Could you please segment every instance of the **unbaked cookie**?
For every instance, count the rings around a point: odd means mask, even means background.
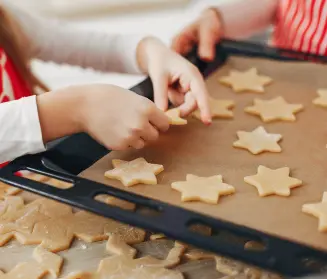
[[[234,147],[245,149],[256,155],[265,151],[274,152],[281,152],[281,148],[278,142],[282,139],[282,135],[278,134],[271,134],[267,133],[264,127],[260,126],[251,132],[239,131],[237,133],[239,140],[235,141],[233,144]]]
[[[277,97],[270,100],[266,100],[254,99],[254,105],[249,107],[245,108],[245,112],[250,113],[248,114],[256,115],[261,117],[262,121],[266,122],[279,121],[277,120],[286,121],[295,121],[296,119],[295,114],[303,110],[303,105],[299,104],[291,104],[287,103],[283,97]]]
[[[327,232],[327,192],[324,192],[323,195],[322,201],[318,203],[308,204],[304,204],[302,207],[302,212],[312,215],[317,218],[319,219],[319,221],[318,230],[321,232]]]
[[[185,125],[187,124],[187,120],[180,117],[180,110],[178,108],[174,108],[165,112],[165,114],[169,117],[171,126],[172,125]]]
[[[234,101],[230,100],[222,100],[211,98],[209,98],[209,102],[210,110],[212,117],[213,118],[233,118],[233,113],[230,109],[234,107],[235,103]],[[192,116],[200,120],[201,120],[201,115],[199,110],[195,110],[197,111],[193,112]]]
[[[173,182],[171,188],[178,191],[182,194],[181,200],[184,202],[193,201],[200,201],[211,204],[217,204],[220,196],[232,194],[236,191],[234,187],[223,182],[221,175],[217,175],[209,177],[201,177],[190,174],[186,175],[186,181]]]
[[[248,91],[256,93],[263,93],[264,91],[264,87],[272,82],[272,81],[271,77],[258,75],[258,72],[256,68],[252,68],[243,72],[235,70],[231,70],[229,76],[222,77],[218,80],[223,84],[232,87],[232,89],[236,92],[241,92]]]
[[[318,97],[317,98],[313,100],[313,104],[317,105],[318,106],[325,107],[326,109],[327,105],[327,89],[319,89],[318,91],[317,89],[317,94],[320,96]]]
[[[290,169],[287,167],[276,169],[271,169],[264,166],[259,166],[258,171],[256,175],[244,177],[244,181],[249,184],[256,187],[258,191],[260,197],[264,197],[269,195],[290,196],[291,192],[290,188],[291,189],[302,185],[302,181],[296,178],[290,177]]]

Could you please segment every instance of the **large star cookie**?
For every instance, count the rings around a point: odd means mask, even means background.
[[[318,105],[316,106],[327,107],[327,89],[319,89],[318,91],[317,89],[317,94],[320,96],[318,97],[317,98],[313,100],[313,104]]]
[[[265,100],[255,99],[254,101],[254,105],[249,107],[245,108],[245,112],[250,114],[257,115],[261,117],[262,121],[266,122],[270,122],[279,120],[286,121],[295,121],[296,119],[295,114],[303,109],[303,105],[299,104],[291,104],[287,103],[283,97],[278,97],[269,100]]]
[[[252,68],[248,70],[243,72],[234,70],[231,70],[229,76],[226,76],[219,79],[220,83],[232,87],[232,89],[236,92],[240,92],[249,91],[257,93],[263,93],[264,91],[264,87],[272,82],[271,78],[266,76],[262,76],[258,75],[258,72],[256,68]]]
[[[144,158],[138,158],[132,161],[125,161],[116,159],[112,160],[113,167],[115,168],[104,173],[107,178],[116,179],[122,182],[123,185],[129,187],[139,183],[148,184],[157,184],[157,180],[156,175],[162,172],[165,168],[161,165],[148,163]]]
[[[182,193],[181,199],[183,202],[192,201],[200,201],[211,204],[217,204],[220,196],[223,195],[227,195],[231,194],[235,192],[235,188],[233,186],[223,183],[222,177],[221,175],[217,175],[209,177],[201,177],[190,174],[186,175],[186,181],[173,182],[171,186],[174,189]]]
[[[234,101],[230,100],[220,100],[212,98],[209,99],[209,104],[212,117],[213,118],[233,118],[233,113],[230,109],[234,107],[235,103]],[[196,110],[192,115],[196,118],[200,120],[201,120],[200,110]]]
[[[282,139],[282,135],[278,134],[271,134],[267,133],[264,127],[260,126],[251,132],[239,131],[237,133],[239,140],[235,141],[233,144],[234,147],[246,149],[255,155],[261,153],[265,151],[274,152],[281,152],[281,148],[278,142]]]
[[[302,185],[302,181],[296,178],[290,177],[290,169],[287,167],[280,168],[274,170],[263,166],[259,166],[258,171],[256,175],[244,177],[244,181],[249,184],[256,187],[260,196],[263,197],[275,194],[281,196],[290,196],[291,192],[290,189],[297,187]]]
[[[304,204],[302,207],[302,212],[312,215],[319,219],[319,221],[318,230],[321,232],[327,232],[327,192],[324,192],[322,200],[323,201],[319,203],[309,204]]]
[[[165,112],[165,113],[169,118],[171,126],[172,125],[185,125],[187,124],[187,120],[180,117],[180,110],[178,108],[174,108]]]

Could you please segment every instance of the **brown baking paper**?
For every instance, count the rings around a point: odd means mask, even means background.
[[[327,110],[313,105],[312,100],[317,97],[316,89],[327,87],[327,69],[324,65],[302,62],[279,62],[260,59],[240,58],[232,57],[224,67],[208,78],[207,83],[211,95],[216,98],[235,100],[235,118],[231,120],[216,119],[209,128],[197,120],[190,118],[188,125],[176,127],[172,126],[168,132],[161,135],[159,140],[140,151],[112,152],[81,174],[84,177],[125,190],[225,220],[294,241],[327,250],[327,234],[317,232],[318,220],[301,212],[302,205],[306,203],[320,202],[323,194],[327,189]],[[229,196],[221,197],[218,205],[210,205],[199,202],[182,203],[180,193],[170,188],[171,182],[184,180],[187,174],[202,176],[223,175],[223,181],[236,187],[236,194]],[[158,177],[158,185],[140,185],[128,188],[123,186],[119,181],[111,180],[104,177],[105,171],[112,168],[111,159],[131,160],[142,156],[150,163],[163,164],[165,169]],[[271,196],[262,198],[258,196],[256,188],[242,181],[245,176],[256,174],[258,165],[264,165],[271,168],[290,167],[292,176],[302,180],[304,185],[293,190],[290,197]],[[244,107],[252,105],[254,98],[270,99],[277,96],[283,96],[287,102],[303,104],[305,109],[296,115],[297,122],[280,122],[265,124],[257,117],[244,112]],[[264,126],[268,133],[282,134],[283,138],[281,142],[282,153],[266,153],[259,155],[252,155],[248,151],[234,148],[232,144],[237,138],[236,134],[238,130],[251,131],[260,125]],[[260,74],[272,77],[274,81],[271,85],[267,86],[265,94],[235,93],[229,88],[219,84],[218,77],[228,74],[230,69],[245,70],[255,66]]]

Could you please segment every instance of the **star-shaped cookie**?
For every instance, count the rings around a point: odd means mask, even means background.
[[[239,131],[237,133],[239,140],[235,141],[233,144],[234,147],[246,149],[255,155],[261,153],[265,151],[274,152],[281,152],[281,148],[278,142],[282,139],[282,135],[278,134],[271,134],[267,133],[264,127],[260,126],[251,132]]]
[[[235,189],[233,186],[223,183],[222,177],[221,175],[217,175],[209,177],[201,177],[190,174],[186,175],[186,181],[173,182],[171,186],[173,190],[174,189],[182,193],[181,199],[183,202],[194,201],[200,201],[211,204],[217,204],[220,196],[224,195],[228,195],[234,193]]]
[[[168,110],[164,113],[169,117],[170,121],[170,124],[173,125],[185,125],[187,124],[187,120],[180,117],[180,110],[178,108],[174,108],[169,110]]]
[[[244,181],[249,184],[256,187],[258,191],[260,197],[264,197],[269,195],[290,196],[291,192],[290,189],[297,187],[302,185],[302,181],[296,178],[290,177],[290,168],[286,167],[281,168],[277,169],[271,169],[264,166],[259,166],[258,171],[256,175],[244,177]]]
[[[220,100],[212,98],[209,99],[209,104],[212,117],[213,118],[233,118],[233,113],[230,109],[234,107],[235,103],[234,101],[230,100]],[[192,115],[194,117],[200,120],[201,120],[200,110],[196,110]]]
[[[258,72],[256,68],[252,68],[248,70],[243,72],[234,70],[231,70],[229,76],[225,76],[220,78],[219,81],[223,84],[232,87],[232,89],[236,92],[241,92],[248,91],[258,93],[263,93],[264,91],[264,87],[272,82],[271,78],[267,76],[262,76],[258,75]]]
[[[319,221],[318,230],[321,232],[327,232],[327,192],[324,192],[323,195],[322,202],[318,203],[308,204],[304,204],[302,207],[302,212],[312,215],[317,218],[319,219]]]
[[[313,104],[318,105],[316,106],[327,107],[327,89],[319,89],[318,91],[317,89],[317,94],[320,96],[318,97],[317,98],[313,100]]]
[[[250,114],[257,115],[261,117],[262,121],[266,122],[270,122],[279,120],[284,121],[295,121],[296,119],[295,114],[303,109],[303,105],[299,104],[291,104],[287,103],[283,97],[280,96],[273,99],[267,100],[254,99],[254,105],[249,107],[245,108],[245,112]]]
[[[112,160],[112,163],[115,168],[104,173],[107,178],[116,179],[122,182],[123,185],[129,187],[139,183],[148,184],[157,184],[156,175],[160,173],[164,170],[164,166],[157,164],[151,164],[147,162],[144,158],[138,158],[131,161],[125,161],[116,159]]]

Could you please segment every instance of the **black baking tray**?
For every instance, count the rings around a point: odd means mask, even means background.
[[[0,170],[0,181],[73,206],[85,210],[148,230],[163,233],[167,236],[212,252],[291,277],[300,277],[323,273],[327,264],[327,251],[322,251],[260,232],[256,230],[214,218],[188,210],[124,191],[76,176],[81,172],[110,152],[86,134],[81,133],[63,139],[41,154],[24,156],[15,160]],[[208,63],[200,60],[195,49],[187,58],[198,67],[206,78],[214,71],[223,64],[230,55],[267,58],[284,61],[288,60],[297,61],[312,61],[316,63],[327,63],[326,57],[273,48],[252,43],[224,40],[217,47],[217,58],[212,62]],[[128,211],[96,201],[94,197],[99,194],[107,194],[153,210],[158,214],[144,215],[138,211],[134,212]],[[25,179],[14,174],[21,170],[28,170],[62,180],[73,183],[74,187],[65,190],[59,189],[37,182]],[[151,80],[147,79],[130,89],[136,93],[152,99],[153,93]],[[236,238],[246,240],[257,240],[265,245],[264,251],[252,251],[244,249],[244,244],[232,240]],[[218,233],[215,237],[205,236],[190,230],[190,225],[197,223],[208,226]],[[327,278],[327,274],[322,277],[320,278]]]

